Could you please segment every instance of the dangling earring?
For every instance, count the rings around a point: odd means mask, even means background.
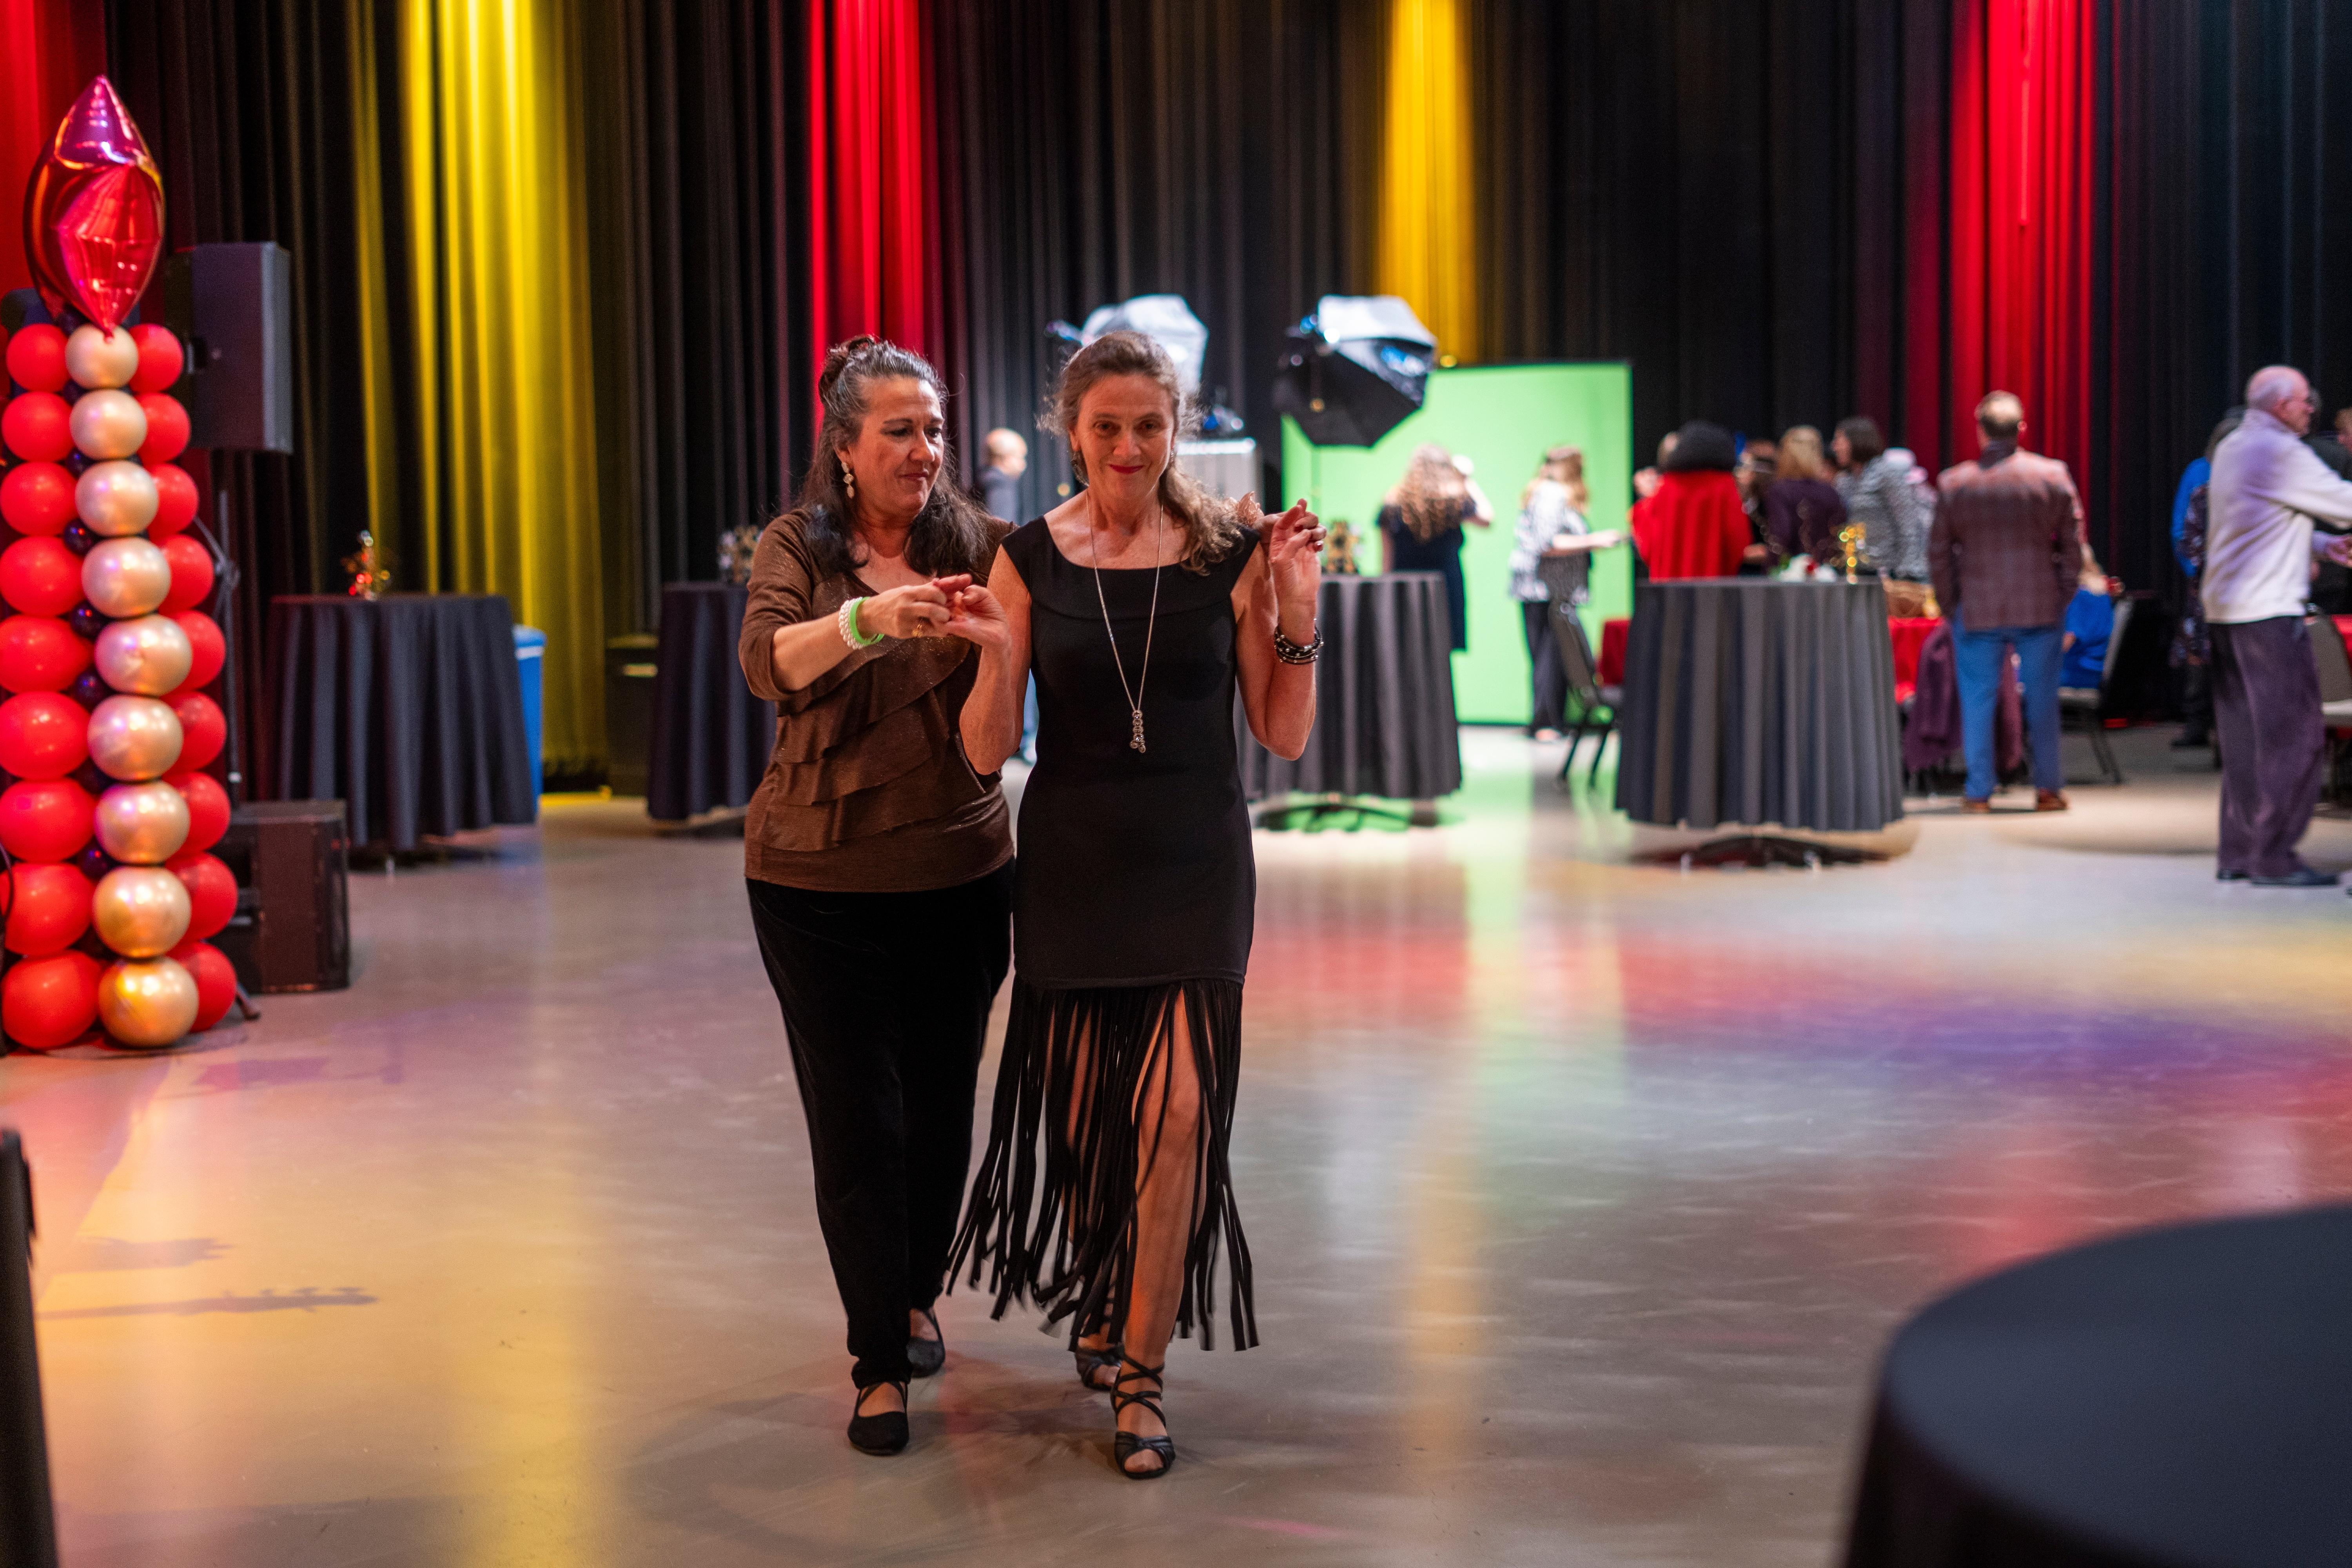
[[[854,472],[846,458],[837,456],[843,486],[847,498],[854,501],[856,494]]]

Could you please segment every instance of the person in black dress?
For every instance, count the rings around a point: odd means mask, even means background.
[[[1434,443],[1417,447],[1399,484],[1388,493],[1378,520],[1387,544],[1386,569],[1391,572],[1434,572],[1444,576],[1452,626],[1452,647],[1458,652],[1467,648],[1466,594],[1461,556],[1465,525],[1490,526],[1493,509],[1461,468],[1461,463]]]
[[[1039,696],[1037,761],[1021,800],[1014,906],[1015,983],[989,1141],[956,1245],[976,1284],[986,1263],[998,1313],[1025,1296],[1068,1328],[1082,1382],[1113,1392],[1118,1468],[1137,1479],[1163,1474],[1175,1458],[1160,1403],[1171,1333],[1212,1335],[1222,1251],[1235,1348],[1255,1343],[1250,1268],[1226,1160],[1235,1101],[1242,992],[1253,933],[1255,871],[1231,716],[1237,689],[1258,741],[1286,759],[1302,753],[1314,717],[1315,606],[1323,530],[1302,504],[1267,522],[1247,497],[1237,508],[1210,498],[1171,461],[1184,410],[1172,363],[1148,337],[1118,331],[1087,345],[1070,360],[1054,406],[1086,489],[1007,538],[983,591],[961,603],[950,630],[981,646],[980,672],[961,728],[971,766],[992,770],[1018,742],[1023,684],[1034,670]]]

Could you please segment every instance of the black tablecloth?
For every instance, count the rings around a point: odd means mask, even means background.
[[[340,595],[280,596],[270,601],[268,677],[277,697],[273,794],[278,799],[341,799],[347,804],[351,844],[402,850],[415,848],[421,837],[532,822],[536,812],[509,606],[504,596],[396,595],[372,601]]]
[[[1616,804],[1636,821],[1705,829],[1728,824],[1844,831],[1872,831],[1902,816],[1899,730],[1884,594],[1877,582],[1822,584],[1729,578],[1651,582],[1639,587],[1627,649]]]
[[[1427,800],[1457,791],[1462,776],[1453,681],[1444,579],[1434,574],[1398,573],[1373,576],[1336,576],[1324,578],[1318,600],[1318,627],[1326,644],[1317,669],[1317,717],[1307,749],[1296,763],[1276,758],[1251,737],[1238,700],[1235,720],[1244,794],[1254,799],[1290,791]]]
[[[1927,1310],[1899,1333],[1887,1356],[1851,1537],[1848,1568],[2339,1568],[2352,1562],[2352,1206],[2144,1232],[2044,1258],[1970,1286]]]
[[[671,584],[663,589],[650,730],[646,797],[648,816],[662,821],[678,821],[715,808],[746,806],[764,772],[775,742],[775,706],[752,695],[741,671],[737,647],[748,596],[745,586],[715,583]]]

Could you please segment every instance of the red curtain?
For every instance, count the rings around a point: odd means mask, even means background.
[[[812,342],[818,365],[830,346],[857,333],[872,333],[921,352],[940,364],[949,345],[947,293],[942,264],[944,212],[936,138],[931,52],[922,0],[820,0],[809,7],[809,92]]]
[[[2080,484],[2089,476],[2092,313],[2095,0],[1956,0],[1953,14],[1948,158],[1948,249],[1945,276],[1925,269],[1913,275],[1915,329],[1943,315],[1942,353],[1914,352],[1909,408],[1912,440],[1950,462],[1975,453],[1974,405],[1998,387],[2019,394],[2027,407],[2027,447],[2067,461]]]
[[[91,79],[106,69],[105,6],[87,0],[0,0],[0,291],[31,285],[23,243],[22,200],[34,164],[68,108]]]

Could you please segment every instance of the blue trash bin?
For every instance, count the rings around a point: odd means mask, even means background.
[[[534,799],[542,792],[542,666],[548,635],[537,628],[516,625],[512,631],[519,672],[524,725]]]

